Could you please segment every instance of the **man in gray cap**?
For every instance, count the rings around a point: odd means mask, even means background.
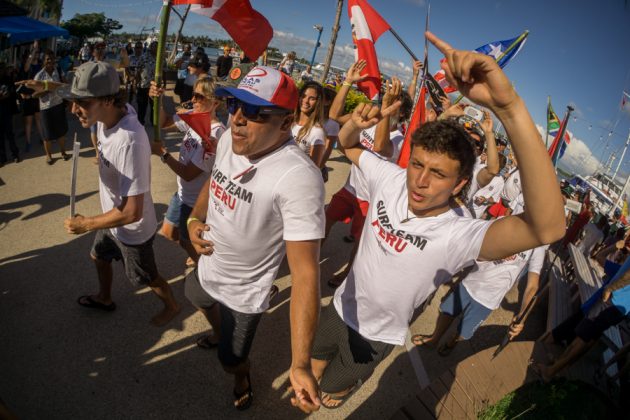
[[[96,236],[90,254],[95,263],[99,280],[99,293],[79,297],[78,302],[82,306],[112,312],[116,307],[111,298],[111,288],[113,276],[111,263],[114,259],[123,261],[126,273],[132,283],[139,286],[149,286],[164,304],[164,309],[150,320],[156,326],[164,325],[177,315],[180,309],[167,282],[159,274],[156,267],[152,244],[157,227],[155,211],[150,190],[150,163],[151,149],[148,137],[135,112],[125,101],[125,93],[120,91],[120,84],[117,72],[111,65],[104,62],[87,62],[77,69],[71,86],[66,85],[58,89],[59,95],[72,102],[72,111],[79,119],[82,126],[87,128],[96,123],[97,129],[99,164],[99,190],[103,214],[88,217],[78,214],[65,220],[64,225],[69,234],[79,234],[96,230]]]

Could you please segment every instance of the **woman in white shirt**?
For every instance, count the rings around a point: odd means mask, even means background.
[[[295,111],[292,132],[298,147],[308,155],[319,169],[324,165],[324,158],[326,133],[323,128],[323,88],[318,82],[309,82],[304,84],[300,91],[298,105]]]
[[[177,176],[178,189],[173,196],[169,205],[160,234],[171,240],[179,242],[189,255],[187,266],[194,266],[199,258],[189,239],[186,223],[201,189],[209,176],[214,164],[215,157],[216,143],[225,130],[225,126],[218,120],[215,112],[220,102],[214,95],[215,85],[211,77],[198,78],[194,85],[192,98],[193,110],[183,112],[202,113],[209,113],[210,139],[204,139],[177,115],[167,115],[162,107],[160,111],[160,124],[163,129],[173,131],[177,130],[185,133],[180,146],[179,155],[177,159],[171,156],[161,142],[152,142],[152,153],[161,157],[162,162],[168,166]],[[157,96],[163,94],[163,89],[157,89],[152,81],[150,96]],[[207,142],[214,142],[214,148]]]

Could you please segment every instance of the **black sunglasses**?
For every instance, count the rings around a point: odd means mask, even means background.
[[[233,97],[228,97],[226,100],[227,111],[232,115],[236,114],[237,110],[241,108],[242,115],[247,119],[253,121],[258,121],[263,119],[269,115],[281,115],[290,113],[290,111],[281,108],[260,106],[249,104]]]

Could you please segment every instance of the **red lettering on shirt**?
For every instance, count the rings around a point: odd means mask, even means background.
[[[377,228],[376,232],[379,237],[383,239],[386,244],[391,248],[393,248],[396,252],[401,253],[406,247],[408,243],[402,238],[390,233],[385,231],[381,226],[377,218],[370,224],[376,228]]]

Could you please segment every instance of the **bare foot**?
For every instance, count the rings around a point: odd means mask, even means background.
[[[181,310],[179,305],[177,305],[173,308],[169,307],[165,307],[161,312],[156,315],[151,319],[151,323],[155,326],[162,326],[166,324],[174,318]]]
[[[338,393],[330,394],[322,392],[321,399],[321,403],[325,408],[332,409],[337,408],[344,404],[346,401],[356,389],[359,385],[355,385],[346,390],[342,391]]]
[[[411,336],[411,340],[413,344],[419,347],[422,346],[428,346],[433,344],[433,339],[432,335],[418,334]]]

